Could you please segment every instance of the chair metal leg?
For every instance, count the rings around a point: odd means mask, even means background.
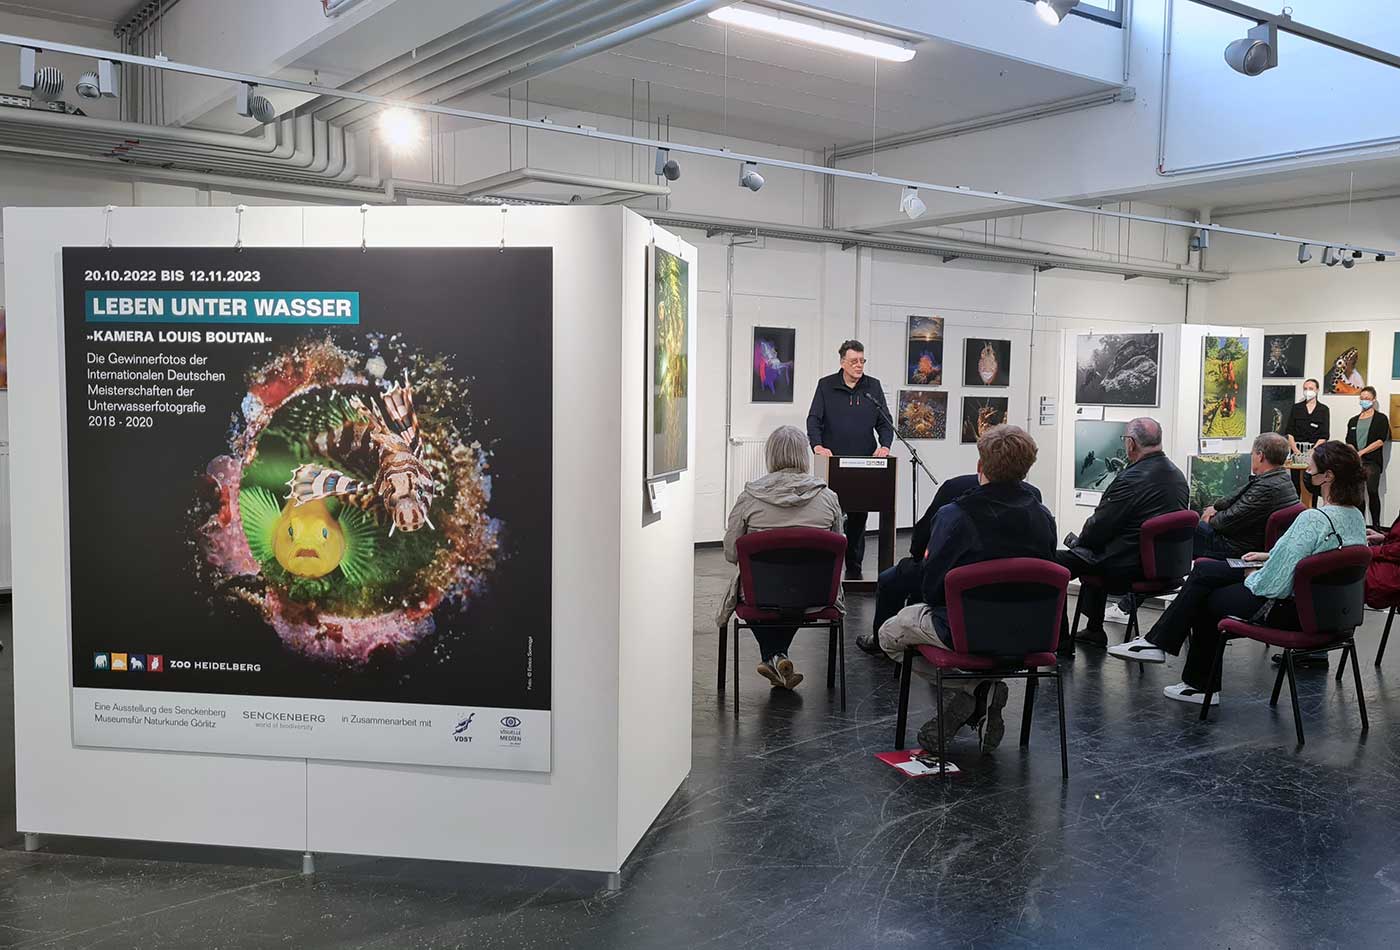
[[[1124,638],[1122,642],[1127,643],[1139,635],[1140,630],[1138,616],[1139,603],[1136,596],[1129,595],[1129,599],[1132,607],[1129,617],[1129,623],[1126,628]],[[1138,664],[1141,669],[1146,664]]]
[[[895,732],[895,748],[902,751],[905,747],[905,743],[913,651],[906,648],[902,662],[898,667],[900,681]]]
[[[839,621],[835,629],[837,641],[840,694],[840,706],[843,714],[847,709],[846,687],[846,663],[844,629],[844,623]]]
[[[828,628],[828,651],[827,674],[827,687],[829,690],[835,687],[836,673],[836,662],[837,632],[836,627],[833,625]]]
[[[1082,602],[1085,592],[1082,583],[1079,594],[1076,598],[1076,608],[1071,625],[1070,634],[1070,639],[1071,649],[1073,650],[1076,643],[1080,617],[1082,616]]]
[[[1350,651],[1352,658],[1352,666],[1359,710],[1363,732],[1369,731],[1369,723],[1359,669],[1359,660],[1356,654],[1354,639],[1349,641],[1343,655]]]
[[[1276,677],[1269,704],[1276,707],[1286,673],[1285,663],[1281,657],[1278,667],[1278,671]]]
[[[1221,635],[1216,654],[1212,660],[1212,667],[1201,710],[1198,719],[1203,722],[1207,721],[1212,697],[1215,692],[1214,684],[1217,678],[1223,675],[1223,658],[1225,649],[1228,642],[1226,638]]]
[[[1348,662],[1349,651],[1344,648],[1342,652],[1340,661],[1335,676],[1335,681],[1340,683]]]
[[[736,621],[733,627],[733,685],[734,715],[736,722],[739,717],[739,633],[739,627]]]
[[[1069,775],[1067,753],[1067,724],[1063,688],[1063,682],[1061,674],[1057,667],[1055,675],[1059,716],[1060,745],[1062,768],[1062,779],[1067,782]]]
[[[1378,649],[1375,661],[1375,667],[1380,667],[1383,655],[1385,651],[1392,624],[1398,608],[1393,606],[1389,610],[1386,624],[1384,629],[1383,636]]]
[[[725,691],[726,677],[727,651],[729,631],[727,624],[719,628],[718,645],[717,686],[717,692],[722,695]]]
[[[1294,666],[1293,651],[1288,649],[1284,653],[1284,660],[1292,703],[1295,725],[1299,747],[1305,744],[1303,729],[1301,721],[1301,714],[1297,695]]]
[[[1038,682],[1036,677],[1027,678],[1023,709],[1020,739],[1020,748],[1028,748],[1034,705]],[[1036,668],[1032,667],[1029,672],[1036,673]]]
[[[943,714],[943,677],[941,667],[935,667],[935,696],[938,745],[939,773],[946,780],[947,776],[946,763],[946,745],[945,724]]]

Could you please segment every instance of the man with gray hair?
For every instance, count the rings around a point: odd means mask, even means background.
[[[1186,478],[1162,451],[1162,426],[1150,417],[1138,417],[1127,423],[1122,439],[1129,464],[1115,479],[1078,535],[1064,539],[1068,549],[1056,552],[1056,560],[1076,577],[1091,575],[1107,578],[1110,587],[1126,588],[1129,581],[1142,575],[1139,545],[1141,524],[1154,517],[1188,508],[1189,494]],[[1079,595],[1087,625],[1076,638],[1084,642],[1107,646],[1107,635],[1102,623],[1107,599],[1103,587],[1081,588]],[[1069,624],[1066,616],[1061,639],[1062,651],[1069,651]]]
[[[1251,459],[1251,477],[1240,489],[1204,508],[1196,533],[1194,556],[1220,559],[1239,557],[1248,552],[1266,550],[1265,536],[1268,519],[1274,512],[1299,504],[1299,497],[1284,466],[1289,453],[1286,437],[1267,431],[1255,438]]]

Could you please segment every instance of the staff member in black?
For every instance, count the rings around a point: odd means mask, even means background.
[[[1316,445],[1330,439],[1330,409],[1318,401],[1319,382],[1315,379],[1306,379],[1303,385],[1304,400],[1294,405],[1283,433],[1287,437],[1290,456],[1297,454],[1299,442]],[[1302,495],[1301,479],[1306,479],[1307,475],[1296,470],[1292,474],[1295,491]],[[1315,508],[1318,492],[1309,480],[1307,486]]]
[[[866,359],[863,345],[858,340],[848,340],[840,346],[841,371],[819,379],[807,419],[807,434],[814,453],[825,456],[873,456],[879,458],[888,456],[894,433],[880,382],[864,373]],[[848,511],[845,515],[846,553],[846,578],[861,579],[868,513]]]
[[[1365,386],[1359,394],[1359,406],[1362,412],[1348,420],[1346,443],[1357,450],[1361,458],[1366,479],[1367,497],[1367,523],[1374,530],[1383,532],[1379,494],[1379,486],[1384,465],[1385,446],[1390,440],[1390,424],[1388,418],[1376,408],[1377,393],[1373,387]]]

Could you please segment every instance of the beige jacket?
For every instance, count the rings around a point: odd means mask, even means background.
[[[746,484],[729,515],[723,550],[727,561],[738,563],[737,540],[749,532],[790,527],[814,527],[841,533],[843,529],[842,514],[837,496],[821,479],[809,474],[789,470],[770,473]],[[738,600],[739,579],[736,571],[716,618],[717,627],[727,626]],[[844,605],[838,597],[838,606]]]

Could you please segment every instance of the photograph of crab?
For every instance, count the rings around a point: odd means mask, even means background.
[[[964,396],[962,402],[962,418],[961,443],[976,443],[983,433],[992,428],[1007,422],[1009,402],[1007,397]]]
[[[900,390],[898,395],[899,411],[897,422],[899,435],[907,439],[946,439],[948,394],[942,391],[912,390]]]

